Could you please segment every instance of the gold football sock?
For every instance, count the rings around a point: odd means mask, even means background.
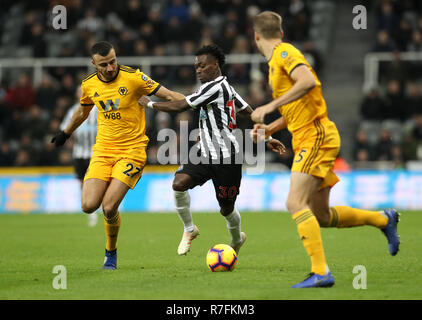
[[[309,209],[305,209],[295,213],[292,216],[297,225],[298,232],[305,248],[311,260],[312,266],[311,272],[321,275],[325,274],[328,269],[325,257],[322,241],[319,223],[313,213]]]
[[[106,218],[104,215],[104,223],[106,238],[107,240],[106,245],[106,249],[110,251],[115,250],[116,248],[117,239],[120,227],[121,220],[119,212],[117,212],[115,216],[111,218]]]
[[[330,220],[328,226],[340,228],[361,226],[365,225],[369,225],[374,226],[378,228],[383,228],[388,224],[388,219],[382,212],[374,211],[363,210],[349,207],[345,206],[330,207]]]

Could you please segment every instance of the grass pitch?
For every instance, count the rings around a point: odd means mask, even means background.
[[[104,257],[105,238],[102,217],[96,227],[87,227],[87,216],[81,214],[51,215],[43,214],[21,215],[0,215],[0,299],[52,299],[114,299],[172,300],[271,300],[310,299],[422,299],[422,274],[421,235],[422,212],[402,212],[399,228],[402,243],[398,255],[394,257],[389,255],[385,236],[374,227],[364,227],[345,229],[321,229],[327,260],[336,280],[334,287],[323,289],[290,289],[292,285],[304,279],[310,270],[310,262],[298,236],[295,224],[287,213],[259,212],[242,213],[242,228],[247,234],[247,241],[240,252],[238,264],[233,272],[213,273],[208,270],[205,261],[206,253],[211,246],[218,243],[229,243],[230,239],[224,219],[218,213],[194,214],[194,220],[200,229],[201,235],[193,242],[191,252],[186,256],[178,256],[176,252],[183,230],[177,214],[123,214],[118,243],[118,271],[101,270]],[[53,289],[54,278],[60,274],[53,273],[53,268],[59,264],[66,268],[66,289]],[[361,271],[353,273],[354,267],[360,265],[366,268],[366,289],[354,289],[353,282],[363,284]]]

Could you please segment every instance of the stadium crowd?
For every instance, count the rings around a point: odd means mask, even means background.
[[[421,61],[410,61],[402,59],[403,52],[422,52],[422,5],[421,1],[406,0],[402,1],[378,1],[375,6],[375,12],[377,32],[375,42],[371,52],[386,52],[392,54],[392,61],[380,62],[379,85],[375,87],[369,88],[362,100],[360,107],[361,124],[356,133],[353,157],[355,161],[393,161],[397,167],[403,167],[407,161],[416,160],[422,160],[422,100],[421,85],[422,65]]]
[[[0,40],[6,36],[9,17],[13,17],[14,29],[18,34],[15,45],[21,55],[25,57],[88,57],[90,48],[95,41],[108,40],[115,46],[117,56],[143,56],[192,55],[199,46],[213,42],[221,46],[226,54],[243,53],[256,53],[253,42],[253,33],[250,20],[253,15],[266,9],[283,13],[286,37],[289,41],[304,42],[309,39],[310,16],[306,0],[259,0],[249,1],[239,0],[193,1],[175,0],[147,1],[133,0],[108,2],[95,0],[37,1],[17,1],[2,0],[2,6],[7,9],[0,12]],[[41,83],[35,86],[32,80],[32,70],[23,69],[3,72],[0,85],[0,166],[33,166],[68,165],[72,163],[72,143],[67,143],[64,148],[56,149],[50,141],[52,136],[59,131],[60,124],[67,110],[78,100],[75,94],[77,87],[87,73],[86,68],[58,67],[44,69]],[[223,71],[235,85],[249,86],[247,100],[253,107],[262,104],[269,99],[269,92],[263,77],[250,86],[249,65],[231,64]],[[160,128],[172,128],[177,130],[179,120],[186,120],[194,124],[197,117],[190,112],[175,116],[148,110],[147,119],[147,133],[150,138],[149,153],[149,163],[157,162],[157,133]],[[171,88],[175,84],[187,87],[185,94],[191,93],[197,84],[193,66],[186,67],[154,66],[149,75],[155,80]],[[54,30],[51,26],[51,9],[58,4],[65,5],[67,12],[67,30]],[[3,58],[14,57],[10,54],[3,52]],[[280,160],[288,162],[291,155]]]

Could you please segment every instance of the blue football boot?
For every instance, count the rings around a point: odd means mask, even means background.
[[[385,228],[380,230],[385,234],[387,238],[389,251],[392,256],[395,256],[399,250],[400,241],[399,236],[397,233],[397,225],[399,221],[399,218],[400,214],[394,209],[385,209],[384,211],[385,213],[388,218],[388,222]]]
[[[310,288],[325,287],[329,287],[333,286],[335,282],[332,273],[329,271],[327,274],[323,275],[316,274],[314,273],[310,273],[308,277],[303,281],[291,287],[294,288]]]
[[[110,251],[109,252],[106,248],[105,253],[105,255],[104,264],[102,268],[102,269],[107,270],[113,270],[117,269],[117,249]]]

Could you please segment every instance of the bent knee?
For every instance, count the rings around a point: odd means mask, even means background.
[[[94,212],[99,208],[100,204],[101,203],[96,203],[84,201],[82,201],[81,207],[83,212],[89,214],[93,213]]]
[[[174,191],[183,192],[188,190],[188,186],[182,181],[178,180],[174,180],[172,186],[172,187]]]

